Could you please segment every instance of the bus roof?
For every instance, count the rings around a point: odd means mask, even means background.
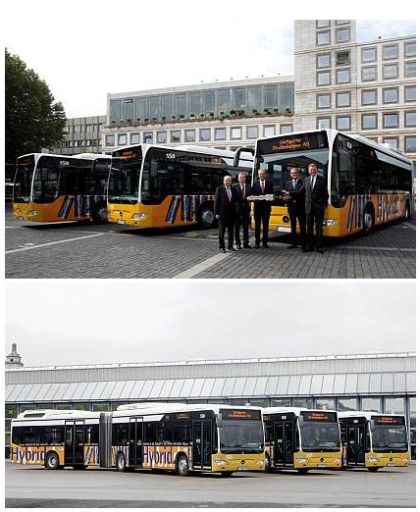
[[[371,411],[345,411],[343,412],[338,412],[338,417],[340,418],[363,417],[367,419],[371,419],[372,417],[381,416],[401,417],[405,417],[404,414],[399,414],[383,413]]]
[[[24,158],[30,156],[40,156],[55,157],[73,159],[77,159],[94,160],[100,158],[110,159],[112,157],[109,155],[98,153],[83,153],[72,155],[63,155],[52,153],[28,153],[30,154],[20,155],[18,159]]]
[[[51,419],[57,419],[63,420],[68,419],[89,418],[93,419],[99,417],[101,413],[97,412],[78,410],[63,410],[41,409],[37,409],[33,410],[27,410],[21,413],[17,416],[16,420],[28,420]]]
[[[211,410],[218,414],[220,410],[233,410],[244,409],[261,410],[261,408],[256,406],[237,406],[220,404],[202,403],[193,404],[177,403],[164,403],[146,402],[144,403],[139,403],[127,404],[118,406],[117,411],[118,413],[136,412],[140,415],[147,415],[156,414],[154,415],[165,414],[175,412],[185,412],[207,410]]]
[[[262,408],[262,414],[281,414],[292,413],[298,416],[302,412],[315,412],[319,411],[326,412],[337,412],[334,410],[324,410],[312,408],[296,407],[290,407],[285,406],[281,407],[272,407]]]

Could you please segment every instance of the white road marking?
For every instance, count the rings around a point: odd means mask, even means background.
[[[228,253],[221,253],[217,254],[190,268],[185,271],[173,276],[173,279],[188,279],[192,278],[202,272],[215,265],[224,259],[230,256],[231,253],[227,252]]]
[[[21,247],[16,249],[8,250],[5,251],[6,256],[8,254],[25,251],[54,245],[87,239],[102,236],[107,233],[96,233],[94,234],[86,235],[84,236],[61,240],[40,244],[28,246]]]
[[[353,249],[364,250],[368,250],[387,251],[408,252],[416,252],[416,248],[398,248],[386,247],[364,246],[337,246],[337,250],[344,249],[353,250]]]

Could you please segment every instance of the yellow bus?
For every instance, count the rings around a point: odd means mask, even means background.
[[[221,184],[224,175],[229,174],[235,177],[241,171],[252,172],[252,157],[243,158],[236,167],[233,167],[234,152],[203,147],[189,146],[168,147],[143,144],[115,150],[112,155],[112,166],[108,188],[108,220],[113,223],[140,228],[162,228],[198,224],[202,227],[211,227],[214,223],[214,191]]]
[[[339,424],[336,411],[315,410],[303,408],[283,407],[271,407],[263,409],[263,418],[265,430],[266,458],[266,470],[287,469],[295,469],[300,473],[306,473],[311,469],[341,469],[342,459]]]
[[[12,421],[12,438],[10,456],[13,463],[44,465],[48,469],[58,469],[67,466],[83,469],[89,466],[113,467],[120,471],[138,468],[166,470],[185,476],[194,471],[220,473],[224,477],[238,471],[264,471],[264,438],[261,408],[235,407],[207,404],[186,404],[144,403],[123,405],[111,413],[96,413],[81,411],[26,411]]]
[[[375,471],[385,467],[407,467],[409,464],[408,437],[405,419],[403,415],[384,414],[375,412],[351,411],[352,412],[338,412],[343,446],[343,468],[364,467],[371,471]]]
[[[34,153],[18,157],[13,190],[13,215],[15,219],[32,222],[47,222],[84,221],[88,220],[103,221],[107,220],[106,197],[106,190],[110,167],[111,157],[104,155],[86,153],[75,156],[69,156],[50,154]]]
[[[269,227],[271,231],[290,232],[291,226],[286,204],[279,195],[290,178],[290,168],[295,167],[301,170],[302,179],[307,176],[308,166],[312,162],[317,165],[319,174],[325,178],[328,184],[329,200],[324,219],[324,235],[331,237],[342,237],[359,232],[371,232],[375,226],[397,219],[409,219],[414,205],[413,196],[413,179],[414,163],[395,150],[356,134],[345,134],[335,130],[325,129],[281,135],[257,140],[255,149],[241,148],[237,150],[237,159],[244,152],[254,152],[254,163],[253,180],[257,179],[257,170],[263,168],[274,185],[274,198]]]

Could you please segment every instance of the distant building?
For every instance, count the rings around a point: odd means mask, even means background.
[[[17,344],[13,342],[11,352],[6,357],[5,363],[6,369],[11,368],[16,368],[23,367],[24,365],[22,359],[22,357],[17,352]]]
[[[65,130],[66,134],[64,139],[53,151],[60,154],[67,155],[72,155],[80,153],[102,153],[102,129],[105,123],[106,116],[94,116],[92,117],[83,117],[67,119]]]

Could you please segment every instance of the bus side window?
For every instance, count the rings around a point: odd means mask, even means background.
[[[265,423],[265,438],[266,442],[272,442],[273,440],[273,427],[272,423]]]

